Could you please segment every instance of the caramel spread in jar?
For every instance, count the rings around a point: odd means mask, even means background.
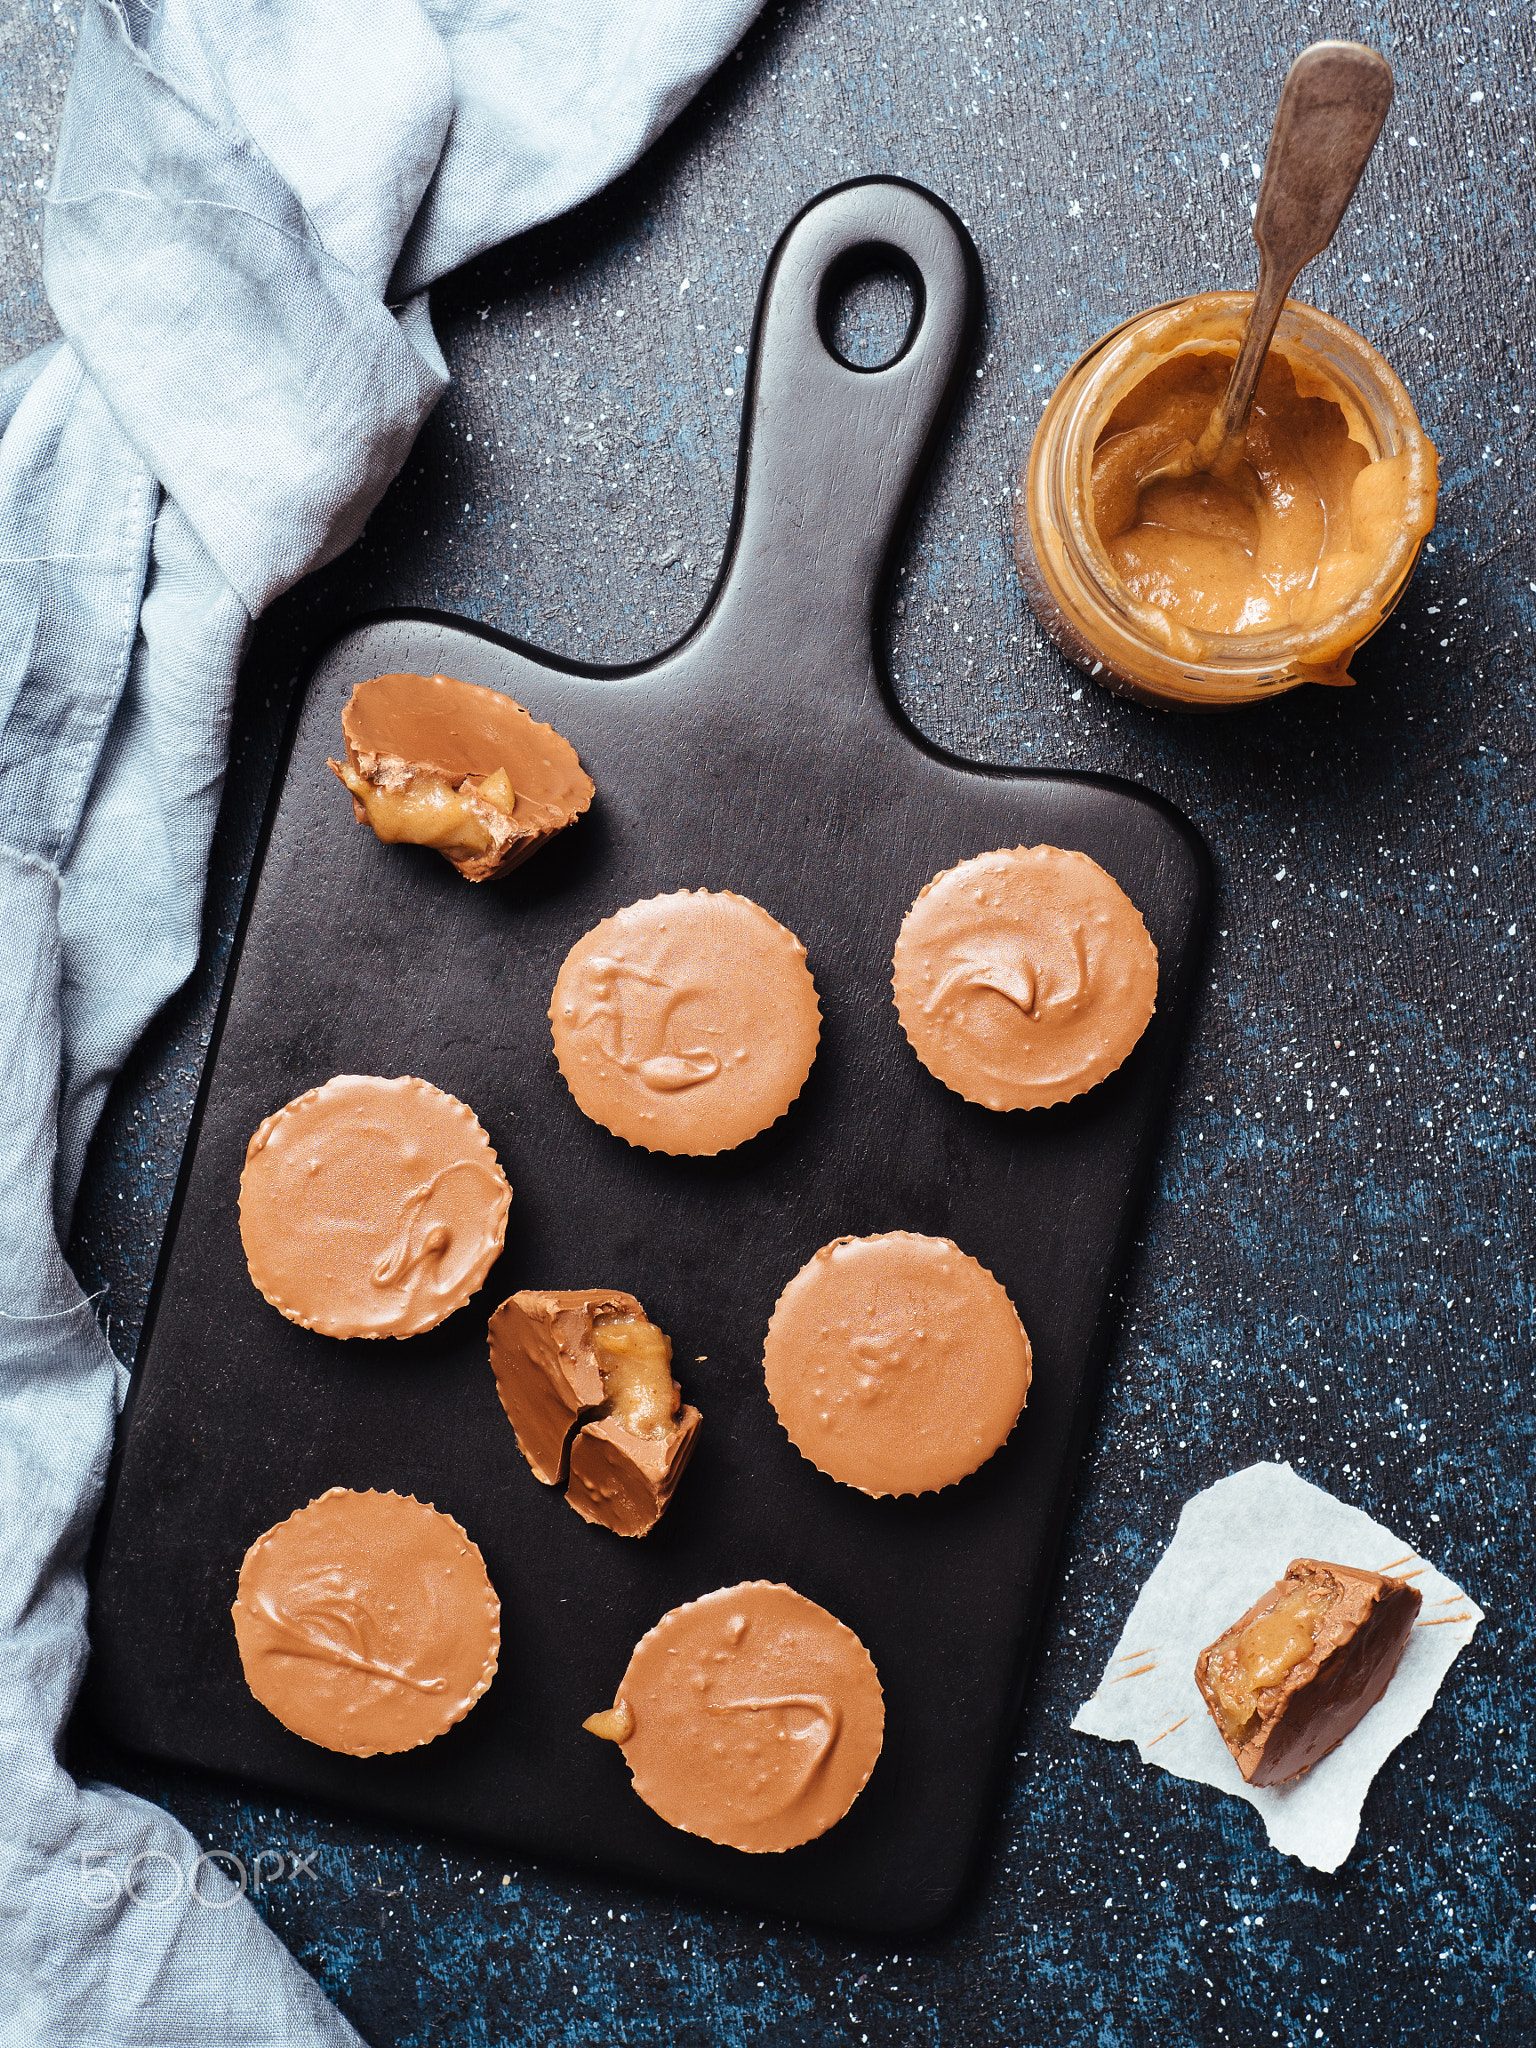
[[[1287,302],[1263,370],[1242,459],[1230,473],[1141,483],[1181,441],[1198,440],[1225,388],[1251,306],[1251,292],[1210,293],[1144,312],[1098,342],[1062,380],[1047,405],[1016,500],[1015,543],[1019,570],[1035,615],[1068,657],[1109,688],[1153,702],[1217,709],[1252,702],[1307,681],[1348,684],[1353,653],[1379,628],[1405,590],[1436,511],[1436,456],[1401,382],[1377,351],[1340,321],[1295,301]]]
[[[1228,354],[1187,351],[1160,365],[1119,404],[1099,438],[1093,458],[1093,521],[1116,571],[1133,597],[1197,632],[1235,635],[1325,623],[1357,595],[1405,518],[1411,479],[1405,453],[1373,462],[1335,398],[1299,387],[1293,366],[1272,351],[1264,366],[1247,434],[1245,458],[1228,479],[1198,472],[1184,479],[1165,478],[1138,492],[1136,479],[1180,438],[1196,439],[1222,395],[1232,364]]]

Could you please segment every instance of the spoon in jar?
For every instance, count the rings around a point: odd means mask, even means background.
[[[1249,419],[1262,369],[1289,291],[1301,269],[1327,248],[1353,195],[1383,125],[1394,92],[1389,63],[1378,52],[1353,42],[1321,41],[1305,49],[1292,64],[1280,96],[1252,229],[1260,254],[1260,276],[1252,310],[1225,392],[1197,441],[1184,440],[1164,453],[1137,482],[1138,492],[1163,479],[1184,479],[1199,471],[1229,478],[1243,458]]]

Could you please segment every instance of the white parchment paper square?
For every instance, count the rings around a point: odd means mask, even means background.
[[[1357,1837],[1365,1793],[1389,1754],[1421,1721],[1458,1653],[1484,1616],[1467,1594],[1381,1525],[1300,1477],[1287,1463],[1259,1463],[1221,1480],[1185,1504],[1172,1540],[1138,1597],[1097,1690],[1071,1722],[1072,1729],[1111,1740],[1136,1742],[1141,1760],[1243,1799],[1262,1814],[1272,1846],[1321,1870],[1333,1871],[1345,1860]],[[1423,1595],[1420,1616],[1385,1695],[1341,1745],[1290,1786],[1253,1789],[1244,1782],[1193,1681],[1196,1656],[1279,1579],[1291,1559],[1304,1556],[1408,1577]]]

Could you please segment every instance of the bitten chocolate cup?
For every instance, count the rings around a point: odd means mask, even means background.
[[[577,1104],[590,1119],[637,1147],[674,1155],[708,1156],[736,1147],[776,1122],[799,1096],[814,1063],[820,1032],[819,1003],[802,944],[760,906],[732,892],[683,891],[631,905],[595,926],[570,950],[558,974],[549,1011],[557,1062]]]
[[[1340,1744],[1386,1692],[1420,1611],[1421,1594],[1409,1583],[1370,1570],[1301,1558],[1289,1563],[1285,1575],[1196,1659],[1196,1684],[1246,1783],[1258,1786],[1279,1785],[1300,1776]]]
[[[591,803],[595,790],[569,741],[500,692],[447,677],[395,672],[358,683],[341,716],[347,761],[327,763],[351,794],[355,817],[386,843],[413,843],[435,848],[469,881],[485,881],[508,873],[581,815]]]
[[[359,1757],[397,1753],[432,1741],[467,1714],[497,1673],[501,1608],[476,1545],[453,1518],[410,1496],[333,1488],[256,1539],[244,1557],[232,1614],[244,1675],[252,1693],[286,1728],[317,1746]]]
[[[502,1249],[512,1192],[484,1130],[467,1105],[419,1078],[342,1075],[314,1088],[265,1119],[250,1141],[240,1183],[240,1229],[252,1281],[265,1298],[292,1322],[337,1338],[407,1338],[431,1329],[470,1300]]]
[[[988,852],[965,861],[928,882],[906,915],[895,947],[893,985],[900,1024],[919,1059],[935,1077],[967,1100],[995,1110],[1033,1109],[1065,1102],[1094,1087],[1122,1065],[1144,1033],[1156,1006],[1158,957],[1140,912],[1112,877],[1086,854],[1041,845]]]
[[[781,1853],[820,1836],[842,1819],[868,1781],[883,1745],[884,1700],[874,1663],[858,1636],[827,1611],[785,1585],[750,1582],[720,1590],[672,1610],[637,1645],[611,1708],[588,1718],[586,1730],[621,1745],[638,1796],[672,1827],[747,1853]]]
[[[666,1510],[693,1451],[701,1419],[698,1409],[685,1405],[671,1371],[671,1340],[648,1320],[634,1296],[613,1290],[525,1291],[510,1296],[492,1315],[488,1328],[490,1359],[501,1401],[529,1467],[545,1485],[565,1487],[568,1504],[586,1520],[629,1538],[647,1535]]]
[[[1032,1374],[1031,1344],[1012,1302],[996,1277],[948,1240],[895,1231],[872,1238],[842,1238],[820,1249],[784,1288],[769,1324],[763,1353],[769,1400],[795,1448],[826,1475],[872,1496],[919,1494],[954,1485],[992,1457],[1011,1434],[1024,1408]]]

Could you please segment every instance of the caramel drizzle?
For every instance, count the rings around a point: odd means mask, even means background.
[[[926,1014],[933,1015],[945,1007],[958,989],[987,989],[1014,1005],[1024,1017],[1037,1022],[1053,1011],[1075,1007],[1088,988],[1089,973],[1083,929],[1079,923],[1071,931],[1078,981],[1072,990],[1057,989],[1041,1003],[1039,974],[1029,961],[1021,957],[1015,966],[963,958],[942,977],[923,1007]]]
[[[826,1763],[839,1737],[841,1728],[841,1710],[833,1701],[821,1695],[782,1695],[708,1703],[709,1711],[719,1713],[771,1712],[798,1707],[814,1715],[823,1732],[819,1746],[807,1761],[799,1782],[778,1802],[766,1808],[766,1812],[775,1814],[785,1812],[806,1794],[813,1779]],[[808,1747],[815,1729],[790,1737],[803,1748]]]
[[[430,1694],[443,1693],[448,1685],[445,1677],[420,1678],[368,1653],[371,1628],[368,1616],[343,1592],[315,1592],[297,1612],[285,1611],[272,1595],[262,1590],[254,1595],[253,1606],[281,1638],[275,1653],[334,1664]]]
[[[586,964],[594,992],[587,1012],[576,1020],[575,1029],[583,1031],[596,1024],[598,1043],[605,1056],[624,1072],[632,1073],[653,1093],[676,1093],[712,1080],[721,1072],[721,1061],[713,1051],[701,1046],[673,1052],[665,1049],[675,1010],[686,998],[704,991],[686,984],[682,988],[627,961],[607,956],[596,956]],[[670,999],[652,1025],[653,1049],[647,1052],[626,1052],[626,1014],[615,984],[625,976],[668,993]]]
[[[425,1206],[448,1175],[462,1169],[482,1174],[494,1182],[498,1177],[488,1163],[471,1157],[454,1161],[436,1171],[428,1182],[410,1192],[405,1200],[396,1233],[370,1277],[373,1284],[381,1288],[399,1287],[411,1291],[429,1261],[439,1261],[451,1245],[451,1235],[444,1223],[429,1224],[417,1240]],[[441,1231],[441,1241],[434,1244],[432,1240]]]

